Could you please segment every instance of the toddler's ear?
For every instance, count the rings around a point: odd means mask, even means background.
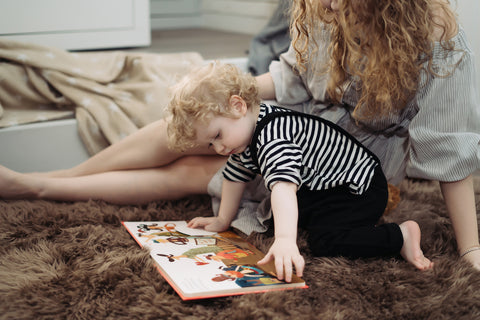
[[[230,98],[229,102],[233,112],[241,116],[243,116],[247,113],[247,109],[248,109],[245,101],[243,98],[237,95],[232,95]]]

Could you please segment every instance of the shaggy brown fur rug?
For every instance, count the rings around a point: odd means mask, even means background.
[[[313,258],[307,252],[304,237],[299,241],[307,262],[304,279],[311,288],[306,289],[183,302],[156,270],[147,251],[140,248],[120,224],[120,220],[176,220],[187,219],[197,215],[210,215],[209,197],[196,197],[176,202],[156,202],[143,206],[117,206],[98,201],[67,203],[43,201],[0,201],[0,319],[245,319],[480,319],[480,274],[458,258],[452,228],[436,183],[407,180],[401,184],[401,203],[385,220],[400,222],[409,219],[418,220],[423,232],[422,244],[425,254],[436,263],[433,271],[419,272],[400,258],[353,260],[342,258]],[[249,240],[265,252],[272,240],[270,235],[251,235]],[[477,197],[480,197],[480,180],[476,180]]]

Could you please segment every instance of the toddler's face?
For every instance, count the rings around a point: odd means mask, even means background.
[[[237,118],[233,118],[222,116],[215,116],[208,124],[200,123],[196,123],[194,124],[197,134],[197,142],[202,146],[207,146],[214,149],[216,153],[226,156],[236,153],[241,153],[247,148],[250,143],[255,127],[255,122],[252,123],[251,119],[246,116],[241,116]]]

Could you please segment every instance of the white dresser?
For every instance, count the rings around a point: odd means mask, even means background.
[[[0,37],[5,37],[24,42],[30,42],[72,50],[99,49],[144,46],[150,45],[150,13],[149,0],[1,0],[0,13]]]

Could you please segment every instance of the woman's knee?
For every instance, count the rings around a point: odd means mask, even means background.
[[[208,156],[188,156],[179,159],[170,165],[168,169],[171,179],[176,181],[187,189],[192,193],[206,193],[207,191],[208,184],[218,170],[226,163],[226,157]]]

